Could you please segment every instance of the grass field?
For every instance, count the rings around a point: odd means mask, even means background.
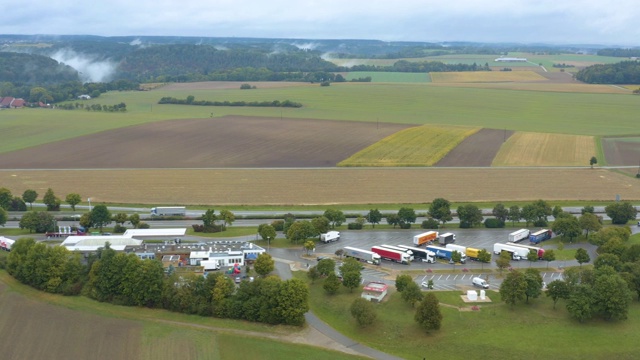
[[[493,161],[492,166],[585,166],[589,164],[589,159],[596,154],[595,139],[591,136],[576,136],[572,135],[517,132],[508,139],[503,145]]]
[[[426,73],[409,73],[387,72],[348,72],[345,77],[349,81],[360,78],[371,77],[373,83],[426,83],[431,81],[430,75]]]
[[[340,166],[423,166],[431,166],[437,162],[467,137],[477,132],[479,128],[472,128],[445,126],[422,126],[402,130],[362,150],[337,165]]]
[[[489,304],[480,304],[480,311],[469,311],[469,304],[462,305],[459,295],[463,292],[435,292],[441,303],[454,306],[440,306],[444,317],[441,330],[427,334],[416,325],[413,319],[414,310],[400,298],[399,293],[393,292],[388,301],[376,305],[377,321],[372,327],[360,329],[348,312],[348,305],[361,294],[357,290],[350,294],[344,287],[336,296],[327,296],[321,286],[322,281],[317,281],[311,288],[311,308],[319,317],[344,334],[363,343],[408,359],[431,358],[463,359],[467,358],[510,359],[538,359],[542,358],[565,359],[634,359],[640,349],[640,344],[633,340],[640,327],[640,304],[634,300],[631,306],[628,320],[619,322],[592,321],[585,324],[580,324],[569,318],[562,300],[553,310],[552,301],[544,297],[511,308],[501,303],[499,294],[489,290],[487,295],[493,302]]]
[[[469,83],[504,82],[518,82],[547,81],[549,80],[535,72],[531,71],[479,71],[475,72],[447,72],[431,73],[432,81],[436,83]]]

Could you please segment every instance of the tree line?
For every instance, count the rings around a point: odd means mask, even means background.
[[[159,308],[182,313],[244,320],[271,324],[304,325],[304,314],[309,310],[308,299],[309,294],[307,286],[301,280],[293,279],[284,281],[274,276],[261,277],[252,282],[242,281],[237,288],[231,278],[222,273],[211,273],[206,277],[194,274],[166,274],[160,261],[149,259],[142,260],[134,254],[119,253],[107,246],[89,257],[86,264],[82,262],[79,254],[70,252],[64,247],[58,246],[50,247],[43,243],[37,243],[31,238],[21,238],[15,242],[3,266],[17,280],[34,288],[51,293],[67,295],[82,295],[100,301],[120,305]],[[260,254],[264,258],[273,261],[268,254]]]
[[[575,76],[576,79],[586,83],[605,84],[640,84],[640,62],[636,61],[622,61],[622,62],[611,64],[598,64],[587,67],[577,72]]]
[[[207,106],[224,106],[241,107],[245,106],[252,107],[282,107],[299,108],[303,106],[301,103],[295,102],[288,100],[281,101],[277,100],[271,101],[254,101],[250,102],[244,101],[221,101],[195,100],[194,96],[190,95],[183,99],[179,99],[172,97],[162,97],[158,102],[158,104],[175,104],[184,105]]]
[[[605,49],[601,49],[597,51],[597,55],[601,56],[622,57],[640,57],[640,49],[636,48],[629,48],[625,49],[621,48],[609,48]]]

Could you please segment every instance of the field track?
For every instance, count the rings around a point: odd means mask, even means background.
[[[16,194],[21,194],[27,189],[34,189],[41,195],[50,187],[61,198],[70,193],[78,193],[84,198],[91,197],[94,204],[102,202],[117,203],[205,205],[377,204],[388,203],[425,203],[441,196],[451,201],[526,201],[539,199],[552,200],[614,200],[617,194],[624,200],[640,200],[640,180],[607,170],[582,168],[341,168],[320,168],[316,169],[213,169],[85,170],[0,170],[0,184]]]

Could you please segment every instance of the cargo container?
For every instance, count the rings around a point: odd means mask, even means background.
[[[344,247],[344,255],[347,257],[351,257],[356,259],[360,261],[370,263],[376,265],[380,264],[381,256],[371,251],[352,247]]]
[[[417,246],[420,246],[424,244],[430,244],[435,240],[438,238],[438,232],[434,231],[430,231],[428,232],[422,233],[417,235],[413,237],[413,244]]]
[[[518,242],[525,239],[529,238],[530,232],[528,229],[520,229],[520,230],[510,233],[508,237],[508,241],[511,242]]]
[[[372,246],[371,251],[379,255],[384,260],[394,261],[399,263],[408,265],[410,263],[410,259],[408,254],[402,251],[394,250],[378,246]]]
[[[530,242],[536,244],[548,239],[552,238],[552,230],[547,229],[543,229],[538,231],[531,234],[530,234],[529,238]]]

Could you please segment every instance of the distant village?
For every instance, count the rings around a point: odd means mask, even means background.
[[[22,108],[26,106],[48,108],[53,107],[49,104],[43,103],[44,102],[39,102],[31,104],[27,103],[24,99],[20,98],[16,98],[9,96],[4,97],[0,97],[0,109],[11,109]],[[83,100],[90,100],[91,96],[84,94],[77,97],[78,99]]]

